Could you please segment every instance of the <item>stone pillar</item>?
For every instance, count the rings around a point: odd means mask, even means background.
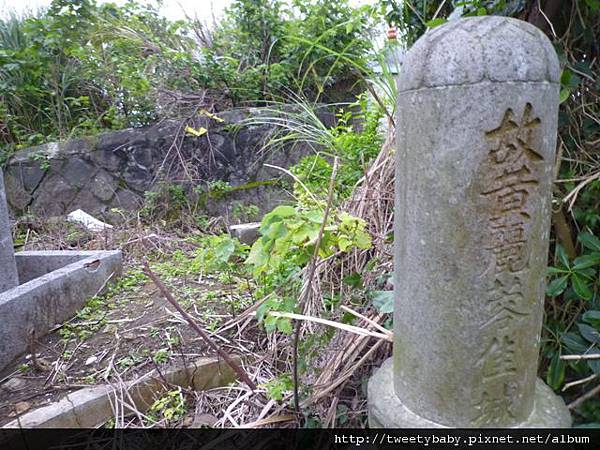
[[[408,52],[399,78],[395,229],[395,278],[394,355],[369,381],[369,422],[374,427],[561,427],[570,426],[571,418],[562,400],[536,376],[542,322],[551,207],[551,191],[555,153],[559,92],[559,64],[549,40],[534,26],[518,20],[493,16],[456,20],[427,32]]]
[[[18,285],[18,279],[11,232],[9,218],[2,170],[0,168],[0,293],[10,289]]]

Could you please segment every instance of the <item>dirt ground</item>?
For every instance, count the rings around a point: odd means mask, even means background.
[[[72,391],[117,379],[122,380],[134,379],[155,368],[212,354],[203,341],[163,297],[151,281],[141,273],[140,255],[124,244],[116,233],[110,239],[102,238],[102,247],[124,248],[125,258],[123,276],[104,294],[88,301],[85,307],[72,319],[56,326],[47,336],[34,337],[30,345],[29,352],[21,357],[0,375],[0,426],[28,411],[50,403]],[[196,275],[172,277],[163,275],[164,282],[187,312],[206,330],[211,332],[253,303],[251,296],[211,275]],[[239,349],[231,343],[231,330],[218,334],[215,339],[224,350],[235,354]],[[189,250],[185,240],[170,238],[168,244],[171,248]],[[86,240],[84,245],[76,244],[78,248],[96,247],[93,237]],[[164,256],[174,252],[161,250],[163,268],[171,263]],[[54,237],[54,248],[64,247],[64,239]],[[155,238],[151,246],[159,246]]]

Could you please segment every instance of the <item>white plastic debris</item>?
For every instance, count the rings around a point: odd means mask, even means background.
[[[82,224],[84,227],[90,231],[98,232],[107,229],[111,229],[114,227],[111,225],[103,222],[99,220],[87,213],[80,209],[79,209],[72,212],[67,215],[67,220],[71,222]]]
[[[99,359],[95,356],[91,356],[85,361],[85,365],[87,366],[92,364],[96,362]]]

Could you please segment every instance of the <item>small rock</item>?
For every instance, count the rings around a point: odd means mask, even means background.
[[[197,416],[195,416],[190,428],[212,427],[214,426],[214,425],[218,420],[216,417],[210,414],[201,414]]]
[[[25,386],[25,381],[20,378],[16,377],[10,379],[1,385],[1,388],[9,392],[15,392],[20,390],[24,388]]]
[[[20,401],[22,402],[17,402],[14,406],[15,410],[17,414],[20,414],[30,409],[31,405],[30,403],[25,401]]]
[[[240,242],[249,245],[253,244],[258,238],[259,234],[260,222],[254,222],[250,223],[246,223],[237,225],[233,225],[229,227],[230,234],[234,237],[238,238]]]
[[[98,360],[98,357],[96,356],[90,356],[90,357],[86,359],[85,364],[86,366],[90,365],[94,363]]]

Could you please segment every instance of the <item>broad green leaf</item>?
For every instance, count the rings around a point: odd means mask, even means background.
[[[310,221],[315,223],[322,224],[324,216],[324,213],[320,211],[314,210],[305,213],[306,218]]]
[[[546,294],[551,297],[555,297],[561,294],[565,289],[567,287],[568,275],[566,275],[559,278],[552,280],[548,285],[546,290]]]
[[[553,274],[557,274],[562,273],[560,274],[569,273],[569,271],[567,270],[554,267],[547,267],[547,274],[551,275]]]
[[[564,249],[561,245],[557,245],[556,249],[557,253],[558,256],[561,263],[564,267],[568,268],[570,267],[569,260],[569,259]]]
[[[588,284],[585,279],[575,272],[572,276],[572,283],[573,289],[578,296],[586,300],[591,300],[592,296],[593,296],[593,292]]]
[[[588,268],[593,267],[600,264],[600,253],[592,253],[594,254],[584,255],[579,257],[574,260],[574,264],[573,269],[575,271]]]
[[[576,333],[570,332],[568,333],[563,333],[561,336],[561,341],[566,347],[570,353],[576,354],[580,354],[585,352],[589,349],[590,345],[580,336]]]
[[[279,317],[277,321],[277,328],[279,331],[289,335],[293,332],[292,322],[289,318]]]
[[[345,237],[340,237],[338,241],[338,246],[339,248],[342,252],[346,252],[352,245],[352,241]]]
[[[265,230],[264,235],[268,237],[269,239],[274,240],[281,238],[287,235],[288,231],[286,227],[283,222],[280,221],[271,223],[269,227]]]
[[[600,332],[594,328],[588,325],[582,323],[578,323],[577,326],[581,334],[586,340],[594,345],[600,345]]]
[[[394,310],[394,291],[375,291],[372,293],[373,305],[380,313],[392,313]]]
[[[369,234],[363,231],[359,231],[354,238],[354,242],[357,247],[364,250],[371,248],[372,243],[371,238]]]
[[[215,254],[219,261],[223,263],[226,263],[234,252],[235,250],[235,242],[231,239],[225,239],[221,240],[215,248]]]
[[[578,235],[578,239],[581,244],[586,248],[591,249],[589,250],[600,252],[600,238],[592,234],[585,232],[583,232]]]
[[[569,98],[571,91],[569,88],[562,88],[561,90],[560,88],[559,100],[559,104],[561,104],[563,103]]]
[[[274,316],[270,315],[267,315],[264,320],[264,326],[267,333],[271,333],[275,331],[276,331],[277,327],[278,318]]]
[[[284,205],[280,205],[270,212],[269,214],[285,218],[286,217],[292,216],[296,214],[296,209],[291,206]]]
[[[263,266],[268,262],[269,258],[269,254],[265,249],[262,238],[254,243],[246,260],[244,264],[252,265],[256,268],[259,268]]]
[[[590,369],[596,374],[600,374],[600,359],[595,359],[593,360],[587,360],[587,364]],[[598,352],[600,352],[600,349],[598,349]]]
[[[600,311],[598,310],[591,310],[586,312],[582,315],[582,319],[583,321],[588,323],[597,329],[600,329]]]
[[[555,353],[551,360],[548,370],[547,374],[546,379],[547,384],[554,390],[558,390],[564,382],[566,365],[565,361],[560,359],[560,353]]]

